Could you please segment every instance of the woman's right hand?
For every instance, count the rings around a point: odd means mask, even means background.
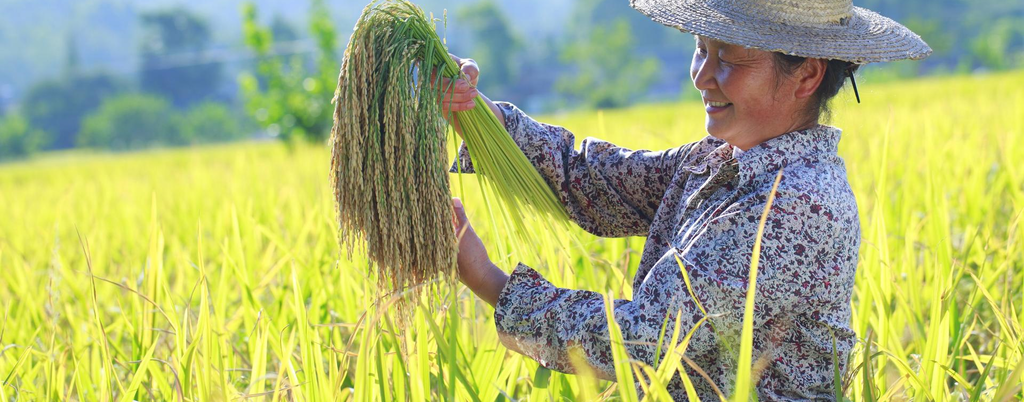
[[[452,112],[459,112],[469,110],[475,107],[474,99],[480,94],[476,88],[479,76],[479,68],[476,62],[472,59],[463,59],[449,53],[449,55],[456,63],[459,67],[463,77],[456,79],[453,86],[451,78],[443,77],[441,83],[442,87],[447,89],[442,98],[442,107],[443,113],[446,117]]]
[[[502,126],[504,126],[503,114],[494,103],[478,91],[477,86],[480,73],[479,67],[473,59],[468,58],[464,59],[449,53],[450,57],[457,63],[463,76],[455,80],[452,86],[452,79],[446,77],[442,78],[441,86],[447,90],[442,96],[441,103],[443,115],[447,117],[451,113],[472,110],[475,106],[475,98],[479,96],[498,119]],[[462,135],[462,131],[456,117],[452,122],[457,134]]]

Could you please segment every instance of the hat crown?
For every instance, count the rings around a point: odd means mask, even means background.
[[[730,3],[730,8],[742,7],[749,16],[763,18],[773,22],[796,26],[821,27],[840,25],[845,25],[853,14],[853,5],[851,0],[717,0],[726,3]]]
[[[872,11],[853,5],[853,0],[630,0],[631,6],[655,21],[682,31],[745,47],[803,57],[842,60],[857,64],[908,59],[923,59],[933,51],[919,36],[901,24]]]

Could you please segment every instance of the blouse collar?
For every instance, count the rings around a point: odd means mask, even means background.
[[[779,169],[795,161],[810,161],[836,158],[838,154],[838,144],[842,133],[841,129],[826,125],[817,125],[810,128],[786,133],[765,141],[745,151],[734,152],[734,147],[722,140],[709,136],[705,139],[709,142],[702,145],[712,149],[696,163],[685,168],[694,173],[702,173],[711,167],[713,171],[724,165],[738,165],[739,186],[752,182],[773,181]]]
[[[741,153],[735,158],[739,165],[739,175],[740,185],[756,181],[774,181],[776,173],[785,166],[797,161],[813,162],[838,156],[839,150],[839,141],[843,131],[835,127],[820,124],[810,128],[787,133],[763,142]]]

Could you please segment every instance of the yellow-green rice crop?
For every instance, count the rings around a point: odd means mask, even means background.
[[[324,170],[331,160],[327,147],[300,147],[290,152],[278,143],[266,143],[113,155],[76,153],[45,155],[37,160],[0,166],[0,400],[159,401],[298,400],[509,400],[630,399],[631,387],[538,369],[537,364],[499,345],[490,309],[461,287],[439,308],[417,307],[401,332],[384,314],[364,259],[347,260],[337,244],[338,229],[331,186]],[[840,146],[860,208],[863,238],[853,300],[853,327],[861,339],[839,388],[852,400],[1020,400],[1024,358],[1024,72],[994,75],[935,78],[877,86],[864,79],[861,105],[843,95],[837,100],[835,124],[845,130]],[[643,239],[599,239],[577,231],[583,247],[558,253],[547,233],[536,232],[541,248],[516,252],[502,244],[483,207],[476,175],[453,181],[493,258],[506,268],[519,259],[536,267],[559,286],[590,289],[627,298]],[[567,126],[580,137],[595,136],[633,148],[666,148],[702,137],[704,112],[698,103],[666,103],[605,112],[582,112],[538,119]],[[644,377],[649,396],[665,396],[658,388],[686,359],[677,359],[690,329],[669,324],[664,338],[684,340],[663,352],[657,368],[623,363],[622,376]]]
[[[449,58],[426,16],[409,3],[390,1],[368,6],[359,20],[348,44],[334,100],[336,107],[330,145],[332,152],[330,175],[337,203],[341,241],[346,244],[349,259],[357,245],[366,245],[366,258],[379,269],[379,282],[391,291],[401,291],[434,278],[440,273],[453,278],[457,250],[447,169],[446,123],[438,100],[443,92],[439,81],[441,77],[419,72],[432,72]]]
[[[378,267],[381,285],[392,291],[402,291],[430,280],[442,273],[449,279],[454,277],[457,243],[455,236],[445,150],[447,119],[458,118],[477,170],[503,202],[502,211],[514,211],[506,220],[519,239],[529,239],[521,210],[524,206],[533,211],[546,213],[551,218],[568,218],[557,199],[479,96],[475,100],[480,107],[451,116],[442,116],[440,101],[448,88],[441,84],[443,77],[458,78],[460,70],[449,56],[431,20],[415,5],[405,0],[372,1],[364,10],[348,43],[334,100],[336,107],[330,145],[332,152],[330,170],[340,224],[340,236],[351,258],[355,247],[365,244],[367,260]]]

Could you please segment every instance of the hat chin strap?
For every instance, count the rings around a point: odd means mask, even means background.
[[[847,76],[850,78],[853,89],[854,90],[856,99],[858,104],[861,103],[860,100],[858,91],[854,76],[852,69],[847,68],[845,71]]]

